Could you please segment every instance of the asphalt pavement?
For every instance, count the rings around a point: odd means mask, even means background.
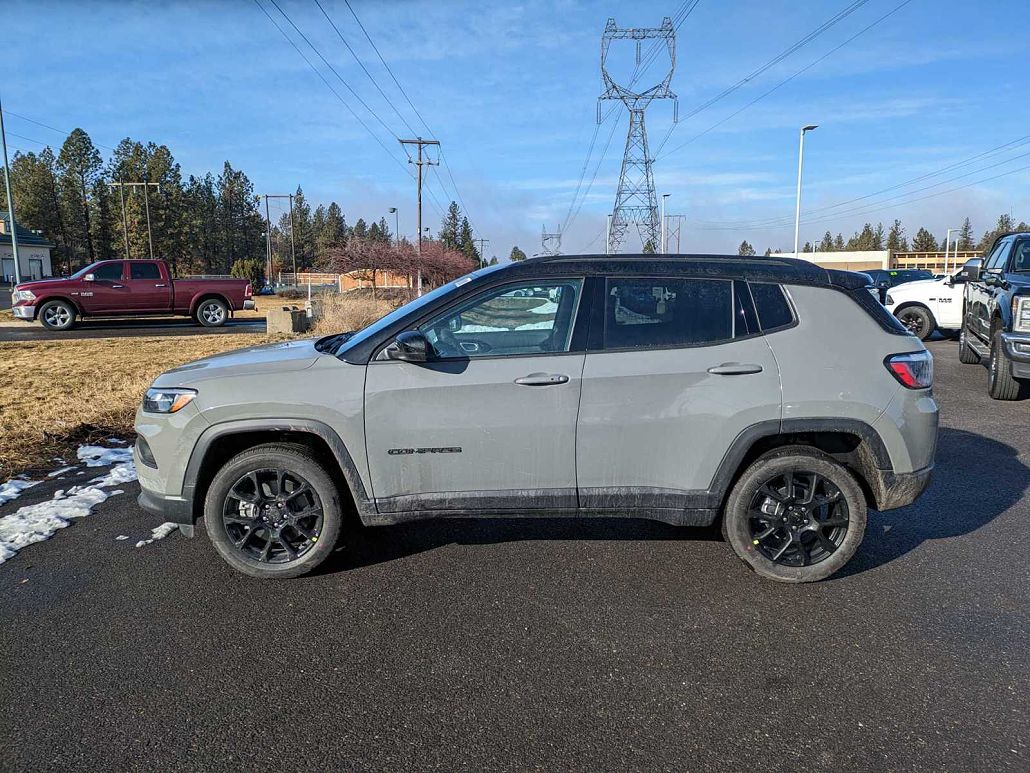
[[[84,769],[189,770],[233,769],[702,770],[1029,770],[1030,757],[1030,402],[1000,403],[987,398],[985,368],[959,365],[954,341],[933,342],[942,422],[935,478],[919,503],[900,510],[873,515],[861,551],[840,575],[818,584],[786,587],[753,576],[715,534],[632,520],[439,522],[356,531],[316,577],[262,583],[232,572],[216,555],[201,530],[193,540],[176,536],[136,549],[159,520],[135,506],[135,483],[47,542],[29,546],[0,568],[0,764],[4,770]],[[43,484],[0,509],[0,514],[49,496],[63,481]]]
[[[213,328],[204,327],[187,317],[161,318],[134,318],[81,320],[69,331],[50,331],[37,322],[30,323],[19,321],[13,321],[0,325],[0,342],[82,339],[89,338],[134,337],[200,335],[221,335],[239,333],[263,333],[266,329],[266,321],[262,318],[229,319],[224,326]]]

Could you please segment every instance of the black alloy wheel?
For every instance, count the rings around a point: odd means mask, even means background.
[[[928,311],[917,306],[913,306],[902,310],[898,315],[898,319],[907,330],[914,335],[922,340],[926,340],[933,333],[934,327],[933,321]]]
[[[225,497],[222,512],[222,521],[225,533],[233,548],[248,560],[269,564],[286,564],[297,560],[313,549],[323,531],[324,511],[322,503],[313,486],[295,471],[279,468],[269,468],[247,472],[232,485]]]
[[[767,559],[782,566],[803,567],[815,565],[831,557],[844,542],[849,526],[849,509],[842,491],[832,482],[816,472],[790,471],[772,476],[760,485],[752,497],[748,509],[748,527],[752,543],[757,551]]]

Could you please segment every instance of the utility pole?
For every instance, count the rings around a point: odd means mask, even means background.
[[[125,204],[124,187],[120,185],[118,185],[121,207],[123,231],[123,240],[126,260],[130,259],[129,244],[127,234],[127,220]]]
[[[266,226],[268,229],[268,251],[269,275],[271,271],[270,221],[268,203],[269,199],[278,199],[287,198],[289,202],[290,237],[291,255],[293,271],[293,279],[295,286],[297,283],[297,266],[295,246],[293,200],[295,194],[264,194],[266,213]]]
[[[485,245],[491,240],[483,238],[473,239],[473,242],[479,244],[480,267],[486,266],[485,251]]]
[[[119,187],[120,191],[125,187],[133,188],[142,187],[144,191],[144,198],[149,250],[149,256],[152,261],[154,258],[154,253],[149,205],[148,188],[155,187],[160,194],[160,183],[142,182],[128,182],[120,181],[110,183],[114,187]],[[122,193],[123,225],[123,236],[125,240],[126,248],[126,255],[128,258],[128,247],[127,222],[125,218],[124,201],[124,193]]]
[[[435,140],[427,140],[420,137],[414,139],[399,139],[401,145],[417,145],[417,162],[408,157],[409,162],[417,165],[417,230],[418,234],[417,247],[418,262],[417,271],[417,295],[422,296],[422,276],[421,261],[423,233],[422,228],[422,206],[423,166],[431,166],[440,164],[423,158],[423,146],[432,145],[440,146],[440,142]]]
[[[268,197],[265,195],[266,223],[266,279],[269,283],[273,281],[272,272],[272,255],[271,242],[270,219]]]
[[[10,174],[5,132],[3,121],[2,105],[0,105],[0,142],[2,146],[5,186],[6,193],[14,263],[14,275],[15,285],[20,284],[21,280],[20,260],[17,239],[17,229],[14,211],[14,204],[10,178]]]

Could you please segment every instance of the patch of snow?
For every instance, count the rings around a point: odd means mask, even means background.
[[[61,475],[65,473],[76,469],[75,464],[70,466],[66,466],[59,469],[48,474],[48,478],[53,478]]]
[[[126,535],[119,535],[115,538],[117,541],[121,541],[129,539],[130,538]]]
[[[78,459],[88,467],[97,467],[106,466],[123,462],[131,462],[133,451],[129,448],[110,448],[102,446],[84,445],[78,448],[77,453]]]
[[[151,530],[151,539],[141,540],[136,543],[135,547],[139,548],[158,540],[163,539],[173,532],[177,530],[178,524],[171,522],[166,522]]]
[[[557,314],[558,310],[558,304],[553,301],[548,301],[538,306],[527,310],[531,313],[538,314],[549,314],[553,316]]]
[[[18,498],[23,491],[36,485],[41,482],[20,478],[14,478],[0,485],[0,505]]]

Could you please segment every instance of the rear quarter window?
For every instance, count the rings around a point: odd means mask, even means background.
[[[794,315],[783,289],[780,285],[768,283],[749,283],[750,288],[759,322],[763,332],[769,332],[787,327],[794,323]]]

